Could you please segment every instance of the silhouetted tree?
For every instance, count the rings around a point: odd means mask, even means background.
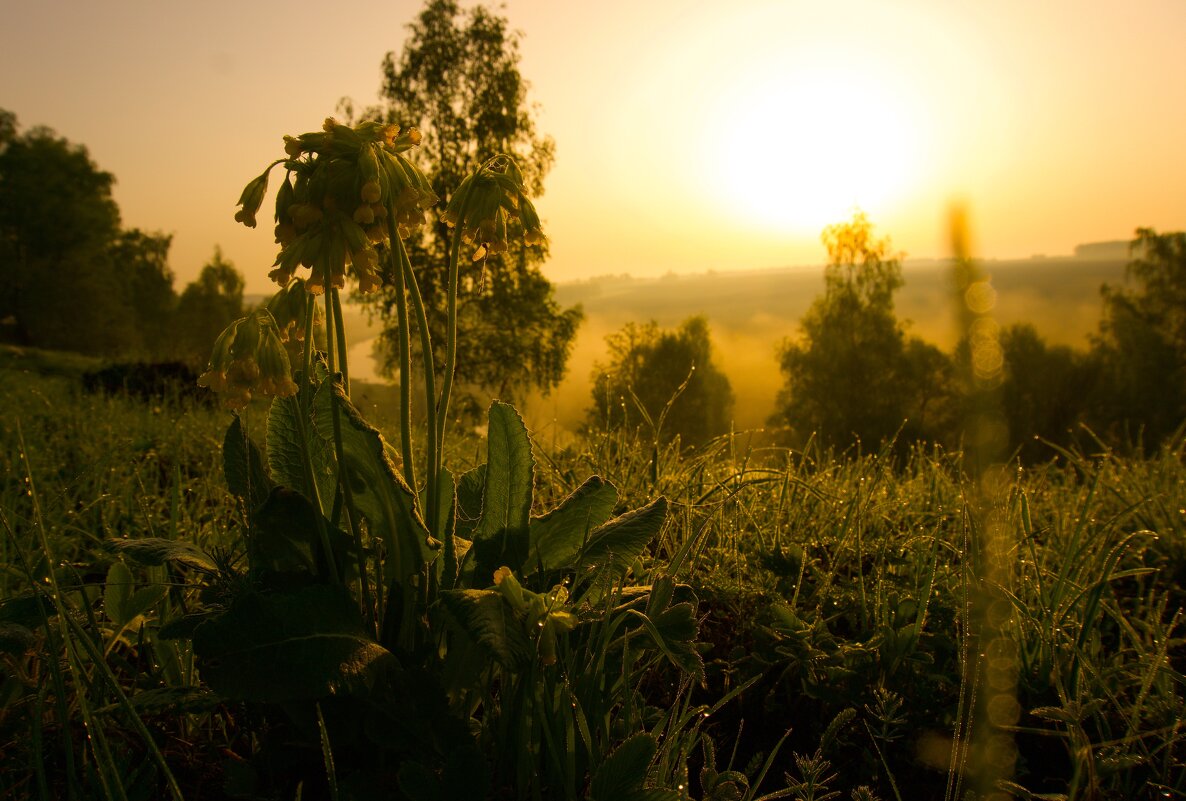
[[[917,339],[907,339],[904,328],[895,315],[892,297],[902,284],[900,257],[890,253],[888,239],[873,240],[871,224],[863,213],[857,213],[850,222],[827,227],[821,236],[830,256],[825,271],[825,291],[803,316],[799,339],[784,341],[779,358],[787,381],[779,396],[773,422],[788,425],[802,439],[814,433],[826,445],[844,446],[856,439],[874,445],[900,432],[901,441],[940,434],[949,415],[950,360],[934,347]]]
[[[1086,420],[1096,383],[1096,367],[1086,353],[1066,346],[1049,346],[1031,324],[1018,324],[1002,329],[999,339],[1004,361],[999,397],[1002,411],[1009,428],[1009,448],[1027,462],[1047,459],[1054,454],[1045,442],[1066,446],[1073,442],[1079,425]],[[968,345],[966,339],[957,350],[958,357],[967,360]]]
[[[111,257],[114,269],[120,278],[138,337],[138,349],[141,355],[152,358],[166,355],[172,351],[170,343],[174,336],[172,326],[178,301],[174,286],[174,275],[168,264],[168,255],[172,237],[164,234],[148,234],[136,228],[121,233],[112,244]]]
[[[120,278],[112,268],[110,246],[119,233],[119,212],[111,194],[114,176],[97,168],[85,148],[58,137],[53,130],[39,126],[20,134],[15,115],[6,111],[0,117],[0,311],[6,337],[25,344],[99,354],[120,352],[135,344],[136,333]]]
[[[1150,228],[1138,229],[1132,248],[1135,257],[1128,267],[1129,288],[1103,286],[1104,313],[1092,352],[1101,374],[1093,418],[1096,425],[1134,440],[1139,437],[1147,447],[1154,447],[1181,426],[1186,417],[1186,232],[1159,234]]]
[[[214,342],[226,326],[244,314],[243,307],[244,279],[231,262],[224,259],[220,250],[216,248],[210,262],[204,266],[197,279],[186,287],[178,300],[173,339],[177,358],[199,368],[205,366],[210,357]]]
[[[365,110],[362,115],[421,129],[424,144],[413,155],[430,180],[443,208],[465,176],[494,154],[507,152],[517,160],[531,193],[539,195],[553,161],[554,143],[549,137],[539,137],[526,99],[527,87],[519,72],[518,36],[508,30],[507,20],[480,5],[463,11],[454,0],[430,0],[411,26],[402,54],[388,53],[383,65],[382,106]],[[550,389],[560,382],[582,314],[579,309],[561,309],[539,267],[546,257],[546,247],[526,247],[511,230],[511,251],[461,266],[458,324],[459,346],[456,382],[510,400],[524,388]],[[440,361],[445,343],[445,286],[450,230],[437,219],[406,243],[428,311],[430,333]],[[392,285],[364,300],[385,321],[381,351],[389,373],[397,368],[396,298]],[[353,114],[349,101],[344,101],[346,113]],[[413,347],[418,349],[418,337],[412,336]]]
[[[710,331],[706,318],[698,316],[688,319],[675,331],[662,330],[654,322],[641,326],[632,323],[608,337],[609,363],[594,365],[593,406],[588,413],[593,426],[612,428],[652,424],[657,426],[666,406],[670,405],[659,434],[666,442],[678,436],[683,445],[700,445],[715,436],[728,432],[732,419],[733,394],[728,379],[713,363]]]

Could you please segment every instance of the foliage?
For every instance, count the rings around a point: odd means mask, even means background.
[[[179,301],[173,286],[174,275],[167,262],[172,236],[120,227],[119,211],[112,195],[114,176],[97,168],[85,147],[71,143],[48,128],[36,127],[20,134],[15,115],[3,111],[0,115],[0,266],[6,277],[0,295],[0,337],[14,343],[94,355],[155,360],[180,358],[196,368],[205,362],[213,337],[241,312],[243,279],[218,252],[197,280],[188,286]]]
[[[595,363],[592,394],[593,406],[588,413],[591,426],[609,429],[646,424],[664,443],[676,439],[685,446],[697,446],[728,431],[732,420],[733,396],[728,379],[712,361],[710,329],[704,317],[691,317],[673,331],[662,330],[654,322],[641,326],[632,323],[606,338],[609,355],[609,364]]]
[[[118,352],[134,343],[136,335],[129,317],[126,299],[110,257],[109,246],[119,233],[119,212],[111,193],[114,177],[93,164],[85,147],[70,143],[48,128],[36,127],[18,134],[15,117],[8,115],[0,145],[0,261],[6,277],[0,295],[0,318],[8,319],[6,337],[19,343],[91,354]]]
[[[432,190],[447,204],[464,177],[497,153],[507,153],[521,166],[526,187],[535,195],[542,193],[544,179],[553,162],[554,142],[536,133],[533,115],[526,99],[528,88],[519,71],[518,36],[509,30],[507,20],[480,4],[463,12],[455,0],[430,0],[409,28],[410,35],[401,54],[389,53],[383,64],[383,106],[366,110],[364,116],[419,128],[425,135],[423,162]],[[475,347],[464,349],[457,363],[456,382],[474,393],[463,407],[471,412],[482,409],[479,399],[491,394],[511,401],[532,387],[548,391],[560,382],[582,314],[578,308],[561,309],[554,299],[551,285],[539,270],[547,251],[517,244],[516,221],[510,221],[509,249],[460,264],[457,322],[460,338]],[[407,243],[427,312],[427,322],[437,361],[443,360],[448,322],[446,273],[439,268],[449,260],[450,233],[444,221],[437,221]],[[389,373],[399,370],[398,283],[384,287],[376,298],[365,300],[384,322],[382,353]],[[412,350],[422,350],[418,339],[412,338]]]
[[[254,228],[270,169],[283,161],[288,174],[276,202],[282,249],[273,275],[283,287],[267,305],[232,323],[218,337],[203,382],[240,413],[223,435],[223,476],[242,513],[229,553],[154,536],[112,543],[102,599],[101,642],[164,666],[188,655],[188,670],[155,673],[145,692],[175,713],[191,705],[243,707],[242,759],[227,784],[246,783],[252,796],[378,797],[379,787],[415,799],[581,797],[616,792],[673,799],[699,728],[697,716],[687,710],[663,723],[663,745],[648,731],[661,714],[638,690],[656,672],[674,669],[690,681],[702,678],[695,594],[643,560],[667,519],[664,497],[614,518],[618,492],[596,476],[541,516],[533,518],[535,459],[525,425],[511,406],[497,401],[490,407],[485,462],[454,478],[442,458],[458,334],[451,318],[440,394],[428,396],[443,423],[427,427],[426,483],[417,483],[407,404],[401,402],[402,472],[391,459],[395,451],[351,403],[338,292],[348,272],[364,288],[374,280],[379,246],[418,294],[402,241],[432,193],[407,200],[424,179],[401,153],[416,144],[418,133],[367,122],[350,129],[329,121],[322,131],[285,139],[288,154],[247,185],[236,218]],[[49,589],[28,595],[62,637],[88,739],[79,752],[95,765],[103,794],[126,797],[131,784],[116,767],[124,757],[92,710],[120,707],[150,748],[154,781],[181,798],[177,777],[150,735],[134,699],[110,676],[115,697],[87,693],[78,681],[85,669],[112,670],[77,611],[90,605],[81,582],[59,583],[36,493],[30,512],[45,559]],[[523,223],[526,239],[541,239],[540,224],[513,159],[500,154],[464,180],[445,214],[454,230],[448,274],[455,279],[461,243],[496,251],[509,214]],[[255,392],[271,396],[262,450],[245,424]],[[323,349],[314,336],[317,293],[325,295]],[[74,742],[67,738],[71,763],[65,771],[71,794],[86,779],[73,768]],[[456,280],[450,280],[449,317],[455,315]],[[172,571],[172,594],[160,582],[163,571]],[[26,565],[25,578],[37,587],[38,570]],[[150,570],[144,587],[130,565]],[[424,364],[429,390],[438,365]],[[308,279],[293,279],[300,265],[312,269]],[[347,202],[359,204],[351,218],[341,212]]]
[[[216,248],[209,262],[204,266],[196,279],[187,285],[177,302],[170,339],[178,358],[197,368],[204,365],[209,357],[211,345],[223,329],[231,322],[243,314],[244,279],[231,262],[224,258],[220,249]]]
[[[136,349],[139,353],[150,358],[158,358],[169,355],[169,343],[173,336],[173,325],[178,301],[174,287],[174,275],[168,264],[168,256],[172,235],[146,233],[138,229],[124,230],[115,238],[111,246],[111,257],[114,270],[121,276],[134,328],[138,338]],[[199,321],[191,318],[184,321],[185,327]]]
[[[1048,345],[1031,325],[1013,325],[1001,331],[1000,342],[1004,357],[1004,374],[1000,389],[1002,411],[1009,426],[1010,443],[1025,463],[1031,463],[1050,456],[1050,444],[1065,447],[1075,441],[1079,426],[1086,421],[1097,382],[1095,366],[1087,354],[1069,347]]]
[[[904,328],[893,313],[893,295],[902,284],[900,258],[890,253],[888,240],[874,240],[870,221],[858,212],[850,222],[827,227],[822,236],[830,258],[825,270],[825,294],[814,302],[802,321],[800,339],[785,341],[780,351],[780,366],[788,381],[779,398],[776,420],[791,427],[801,441],[813,434],[827,445],[846,445],[855,440],[874,445],[897,435],[903,443],[944,430],[951,367],[939,350],[916,339],[907,339]]]
[[[1103,287],[1104,316],[1092,351],[1101,372],[1100,391],[1096,403],[1096,423],[1119,434],[1123,429],[1131,439],[1140,438],[1146,447],[1154,448],[1186,421],[1186,293],[1186,233],[1160,233],[1144,227],[1138,231],[1132,246],[1135,257],[1128,270],[1135,287]]]
[[[137,714],[158,740],[187,800],[244,791],[264,798],[304,779],[304,797],[327,796],[316,707],[321,706],[342,796],[365,797],[357,779],[377,752],[413,754],[418,764],[461,767],[384,774],[385,787],[435,785],[483,773],[464,757],[436,689],[453,679],[412,667],[379,694],[404,704],[394,720],[350,694],[297,703],[291,715],[261,701],[221,701],[206,684],[186,638],[168,639],[229,608],[238,592],[298,603],[333,592],[302,567],[283,542],[317,542],[316,523],[278,526],[286,517],[255,513],[271,496],[266,454],[250,455],[268,409],[253,404],[246,428],[225,426],[225,415],[164,403],[160,413],[130,400],[81,395],[70,359],[55,367],[51,376],[3,374],[3,488],[5,573],[0,574],[0,656],[7,672],[0,684],[0,789],[13,798],[102,795],[78,709],[90,702],[131,796],[162,797],[162,780],[105,680],[72,679],[65,666],[66,642],[36,614],[35,592],[52,563],[79,623],[107,653],[80,657],[95,672],[106,662]],[[960,691],[977,653],[965,603],[977,586],[960,458],[942,451],[915,449],[901,462],[871,455],[836,458],[826,452],[751,454],[740,444],[693,455],[666,454],[658,480],[669,499],[665,525],[635,563],[694,587],[705,683],[680,697],[720,752],[686,782],[691,798],[761,797],[787,771],[792,787],[827,781],[826,790],[894,798],[890,775],[904,797],[944,798],[951,756],[970,743],[956,738]],[[1176,501],[1185,485],[1181,442],[1143,459],[1106,454],[1019,471],[1000,500],[1019,556],[1008,573],[1021,719],[1017,784],[1031,792],[1138,798],[1150,792],[1182,792],[1182,659],[1180,606],[1186,573],[1186,529]],[[588,532],[650,494],[648,444],[619,431],[611,454],[603,436],[547,454],[535,446],[529,531],[544,572],[511,571],[525,591],[521,613],[493,582],[452,595],[438,618],[455,646],[474,631],[474,648],[537,709],[561,713],[575,694],[592,738],[629,739],[618,723],[631,703],[650,733],[669,706],[676,667],[655,648],[620,680],[622,649],[598,668],[594,623],[557,634],[556,664],[547,668],[532,645],[518,675],[498,661],[522,658],[512,644],[576,555]],[[508,782],[543,758],[559,726],[518,727],[503,714],[510,694],[467,693],[468,709],[489,709],[501,723],[477,742]],[[458,463],[458,522],[468,527],[481,518],[484,471]],[[54,560],[42,559],[13,410],[17,410]],[[614,612],[645,626],[628,608],[665,627],[679,622],[636,601],[637,566],[628,575]],[[507,465],[501,487],[526,466],[516,432],[480,459]],[[292,532],[261,551],[243,547],[268,528]],[[615,780],[613,769],[595,768],[574,793]],[[517,431],[513,413],[495,411],[500,431]],[[760,767],[773,755],[766,788],[756,786]],[[676,588],[667,609],[679,606],[692,590]],[[598,463],[608,480],[579,481]],[[37,765],[44,767],[47,792],[38,792]],[[664,736],[650,768],[664,764]],[[738,687],[746,688],[728,704],[712,707]],[[498,797],[494,784],[470,797]],[[554,539],[549,530],[583,533]],[[630,698],[616,713],[605,705]]]

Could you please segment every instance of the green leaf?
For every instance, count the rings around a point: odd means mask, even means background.
[[[255,526],[250,533],[248,553],[252,570],[256,572],[307,573],[325,579],[329,578],[328,561],[324,555],[317,518],[318,513],[310,501],[301,494],[282,486],[276,486],[254,517]],[[335,527],[323,518],[337,566],[347,577],[357,575],[357,551],[353,538]]]
[[[306,445],[301,442],[301,408],[298,396],[274,399],[269,410],[267,423],[266,442],[268,465],[274,482],[297,491],[311,499],[315,496],[309,483],[304,462]],[[336,484],[332,452],[324,439],[314,433],[311,425],[305,424],[308,440],[307,444],[319,495],[324,503],[333,497]]]
[[[606,523],[593,532],[578,559],[583,571],[577,582],[589,585],[581,601],[593,604],[622,579],[647,546],[659,533],[666,517],[667,503],[665,497],[660,497],[644,507],[630,511]]]
[[[600,765],[592,779],[589,797],[591,801],[620,801],[625,798],[630,798],[642,790],[647,777],[649,767],[657,749],[657,741],[652,735],[643,732],[634,735],[617,747]]]
[[[358,608],[348,591],[340,585],[312,585],[293,592],[267,594],[252,591],[236,597],[224,614],[197,627],[192,641],[205,682],[216,692],[227,699],[272,702],[319,699],[330,695],[366,693],[383,670],[396,664],[395,657],[367,635]]]
[[[689,602],[684,602],[675,605],[654,616],[649,616],[640,612],[632,611],[642,622],[656,646],[668,660],[685,672],[702,681],[704,677],[704,668],[702,658],[695,648],[696,639],[698,635],[698,622],[695,615],[695,605]]]
[[[444,607],[459,627],[488,652],[491,657],[510,669],[519,669],[528,663],[534,651],[533,645],[524,632],[522,622],[505,602],[499,592],[492,590],[470,590],[443,591],[440,597]]]
[[[508,404],[495,401],[490,408],[487,440],[488,454],[486,465],[481,517],[473,532],[473,548],[476,558],[473,574],[477,583],[484,586],[495,569],[503,565],[522,567],[527,555],[534,472],[534,463],[529,436],[522,419],[514,408]]]
[[[399,474],[388,454],[388,448],[378,430],[368,424],[346,396],[339,382],[326,379],[320,386],[314,399],[313,415],[317,433],[331,451],[334,438],[333,411],[335,400],[338,407],[344,465],[355,507],[368,520],[370,533],[382,539],[386,548],[384,581],[404,583],[435,557],[439,543],[431,538],[416,505],[415,496]]]
[[[475,523],[481,516],[482,508],[482,495],[485,482],[486,464],[481,464],[463,473],[458,482],[457,492],[459,517]]]
[[[240,418],[236,415],[226,432],[223,443],[223,466],[225,479],[231,493],[245,501],[249,509],[258,508],[266,499],[273,484],[266,471],[262,454],[243,429]]]
[[[135,591],[131,597],[124,605],[124,612],[127,617],[127,622],[133,621],[137,616],[145,615],[157,605],[167,595],[168,587],[163,584],[150,584]]]
[[[618,497],[616,487],[598,476],[593,476],[562,501],[555,509],[540,517],[531,519],[529,531],[529,555],[522,569],[525,574],[575,568],[575,559],[588,543],[593,532],[610,518]]]
[[[149,566],[159,566],[170,562],[193,568],[208,573],[217,573],[217,566],[212,556],[199,548],[189,543],[158,538],[146,538],[108,540],[107,547],[121,555],[139,564]]]
[[[117,625],[122,626],[129,622],[133,616],[128,614],[126,607],[133,594],[134,588],[134,577],[129,568],[121,561],[114,561],[107,572],[104,590],[104,610],[109,620]]]

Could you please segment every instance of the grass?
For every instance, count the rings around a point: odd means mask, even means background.
[[[660,748],[655,766],[691,765],[683,792],[688,797],[757,798],[768,792],[791,798],[967,798],[995,754],[979,736],[992,721],[1014,751],[1012,797],[1173,798],[1186,794],[1183,760],[1183,581],[1186,577],[1186,476],[1182,441],[1145,460],[1097,447],[1018,469],[997,485],[989,518],[972,510],[959,455],[920,447],[901,459],[885,453],[792,453],[726,437],[691,455],[618,433],[596,433],[570,446],[539,450],[536,505],[548,509],[594,472],[618,485],[620,512],[664,494],[671,510],[659,541],[632,573],[638,583],[671,572],[699,595],[704,684],[674,688],[675,668],[654,667],[639,686],[643,718],[661,730],[679,715],[698,714],[709,746],[681,756]],[[233,561],[242,512],[222,481],[221,445],[228,415],[200,406],[83,394],[76,375],[89,366],[48,354],[7,354],[0,361],[1,510],[0,555],[0,790],[10,798],[251,798],[242,767],[264,722],[244,705],[221,703],[201,690],[185,640],[161,640],[160,622],[180,616],[192,601],[176,567],[134,568],[129,588],[107,544],[116,539],[154,537],[190,543]],[[318,760],[341,766],[350,756],[329,740],[335,709],[317,707]],[[998,558],[980,548],[986,518],[1001,522],[1010,549]],[[1002,676],[1015,686],[1016,710],[992,707],[987,689]],[[982,644],[974,624],[983,608],[996,615],[1006,637]],[[455,441],[450,463],[479,452],[477,442]],[[997,583],[985,584],[985,559],[1000,558]],[[246,423],[255,434],[262,432],[262,411],[250,408]],[[323,791],[348,798],[335,779]],[[569,676],[577,691],[591,676]],[[556,797],[585,791],[575,782]]]

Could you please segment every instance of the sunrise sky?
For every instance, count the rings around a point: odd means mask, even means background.
[[[538,205],[553,247],[545,274],[558,281],[609,273],[655,274],[822,263],[819,229],[861,206],[898,247],[917,257],[944,256],[946,207],[958,197],[969,207],[980,256],[1066,255],[1078,242],[1128,238],[1138,224],[1180,231],[1186,224],[1186,7],[1184,0],[1026,0],[853,0],[692,2],[688,0],[510,0],[501,11],[523,35],[521,71],[530,83],[540,129],[557,140],[557,160]],[[332,4],[300,1],[86,2],[5,2],[0,38],[0,106],[16,113],[23,127],[44,124],[89,149],[98,166],[115,174],[124,225],[175,234],[171,262],[180,286],[194,277],[217,244],[246,276],[249,292],[265,292],[275,246],[266,227],[251,231],[233,223],[241,186],[281,152],[281,135],[315,129],[345,95],[364,105],[375,101],[383,55],[400,47],[420,2]]]

